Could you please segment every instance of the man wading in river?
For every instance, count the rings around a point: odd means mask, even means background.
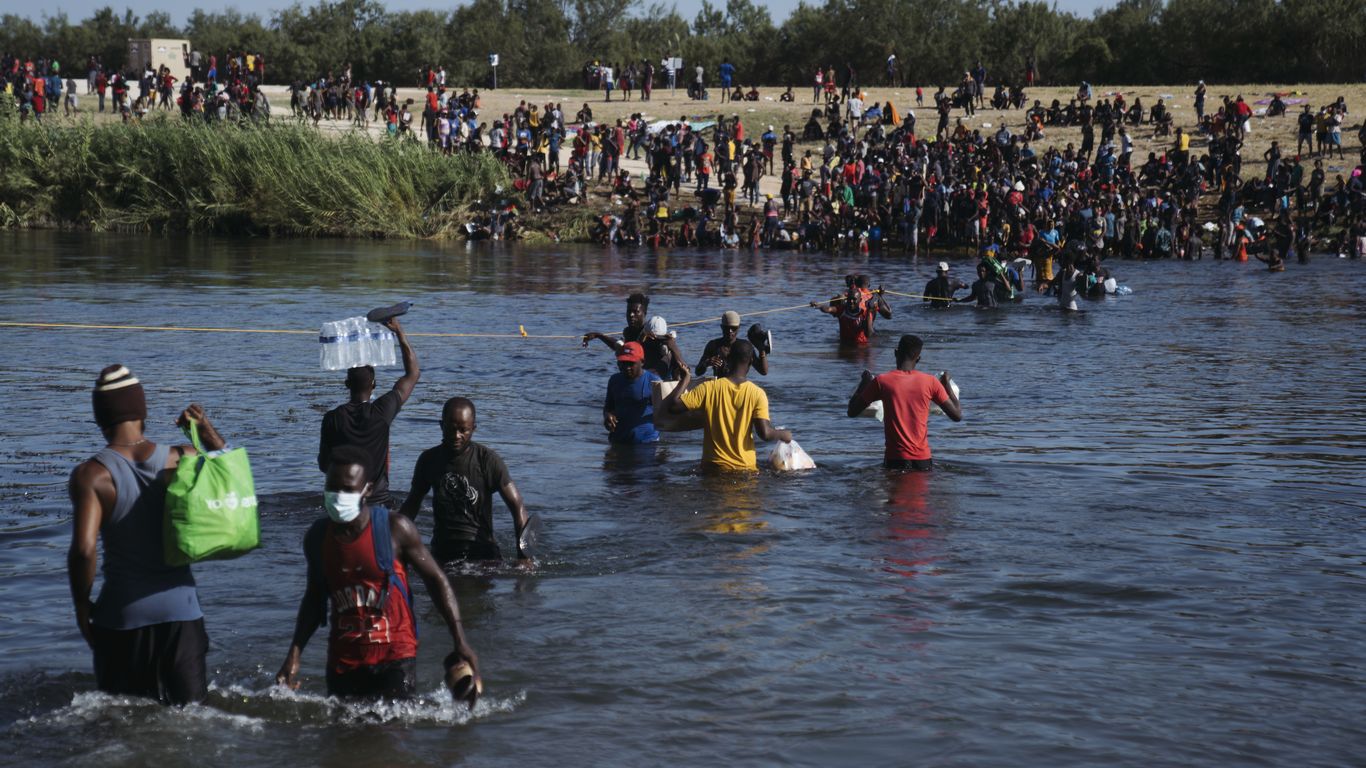
[[[417,631],[407,567],[417,572],[446,624],[456,650],[446,658],[447,683],[453,694],[473,707],[481,688],[476,655],[464,638],[458,606],[448,579],[427,550],[414,523],[402,515],[391,515],[385,507],[368,503],[373,486],[367,474],[368,454],[353,445],[335,449],[330,458],[324,495],[328,518],[316,521],[305,536],[304,547],[307,560],[307,586],[299,606],[293,640],[276,682],[297,689],[303,648],[330,612],[326,676],[329,695],[399,699],[416,695]],[[461,672],[461,662],[470,666]]]
[[[445,403],[441,415],[442,444],[422,452],[413,473],[411,489],[400,510],[403,516],[416,521],[427,493],[433,491],[433,526],[432,547],[437,558],[443,564],[460,560],[498,560],[502,556],[493,534],[492,496],[499,493],[513,518],[518,560],[530,561],[521,544],[528,518],[522,498],[501,457],[494,450],[471,440],[477,427],[473,401],[456,396]]]
[[[201,701],[207,693],[205,656],[209,645],[190,567],[164,565],[163,530],[166,484],[182,458],[197,455],[193,445],[161,446],[143,436],[147,412],[143,387],[127,368],[116,364],[101,371],[92,396],[95,420],[108,445],[73,471],[68,486],[73,509],[73,535],[68,557],[68,573],[78,627],[93,652],[96,683],[101,692],[156,698],[164,703],[183,704]],[[214,451],[226,445],[198,405],[190,405],[176,421],[182,427],[196,421],[203,446]],[[92,604],[90,594],[95,577],[97,541],[103,545],[103,585],[98,599]]]
[[[371,402],[375,384],[375,372],[372,366],[353,367],[347,372],[346,386],[350,393],[350,401],[328,412],[323,418],[318,457],[318,468],[326,473],[332,450],[341,446],[353,445],[362,449],[369,458],[366,475],[372,479],[369,502],[388,506],[393,503],[389,490],[389,442],[390,426],[412,393],[420,377],[418,360],[397,317],[386,320],[383,324],[396,334],[400,347],[405,374],[395,382],[391,391]]]
[[[962,412],[957,396],[953,393],[948,374],[943,372],[938,378],[915,370],[923,345],[922,339],[913,335],[903,335],[895,351],[897,369],[875,377],[865,369],[858,388],[849,401],[847,415],[856,418],[873,402],[883,400],[885,441],[884,465],[887,469],[928,471],[934,467],[927,437],[930,402],[936,403],[953,421],[962,421]]]
[[[687,391],[691,373],[685,368],[680,382],[660,406],[670,413],[681,414],[691,410],[701,410],[704,415],[704,445],[702,465],[705,470],[723,470],[758,471],[753,435],[767,441],[792,442],[792,433],[788,430],[774,428],[770,423],[767,397],[763,390],[746,379],[756,352],[748,340],[738,340],[731,343],[726,362],[727,375],[703,383],[691,391]]]

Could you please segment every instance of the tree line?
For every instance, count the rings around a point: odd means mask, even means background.
[[[1122,0],[1085,18],[1033,0],[835,0],[799,5],[783,23],[776,25],[766,7],[751,0],[725,0],[724,7],[707,0],[692,20],[673,7],[634,0],[472,0],[452,10],[389,11],[377,0],[322,0],[310,6],[297,3],[265,17],[233,10],[194,10],[180,27],[163,11],[141,17],[107,7],[76,23],[61,13],[36,20],[14,14],[0,15],[0,53],[59,59],[67,72],[81,72],[88,55],[98,55],[106,66],[126,67],[126,39],[141,37],[187,38],[204,55],[246,50],[265,56],[268,82],[308,81],[350,65],[356,78],[415,85],[423,67],[443,65],[452,84],[483,86],[489,74],[488,53],[500,54],[498,81],[504,87],[573,87],[581,84],[584,67],[595,61],[623,64],[681,56],[687,68],[681,86],[700,62],[714,88],[717,64],[729,59],[741,84],[810,86],[816,67],[853,68],[862,84],[882,83],[886,58],[895,53],[906,84],[953,86],[977,60],[987,67],[989,82],[1018,83],[1031,60],[1042,83],[1072,85],[1082,80],[1110,84],[1157,84],[1205,81],[1274,83],[1353,82],[1366,79],[1366,0]]]

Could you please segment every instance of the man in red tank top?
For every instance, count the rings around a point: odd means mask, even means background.
[[[293,641],[276,681],[296,689],[303,649],[326,615],[330,620],[326,674],[329,695],[408,699],[416,693],[417,631],[409,597],[408,569],[421,576],[448,628],[456,649],[447,659],[447,683],[458,698],[473,706],[481,688],[476,655],[464,637],[457,602],[450,583],[426,547],[411,519],[365,502],[373,487],[367,473],[368,455],[352,445],[334,449],[327,475],[325,501],[330,521],[320,521],[304,544],[310,561],[308,584],[299,608]],[[388,527],[388,547],[375,539],[386,535],[371,522],[382,522]],[[388,568],[381,567],[376,552],[392,552]]]

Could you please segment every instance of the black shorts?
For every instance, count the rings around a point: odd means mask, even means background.
[[[933,459],[927,459],[921,460],[913,459],[886,459],[884,462],[884,467],[889,470],[910,471],[933,471]]]
[[[155,698],[163,703],[180,705],[202,701],[207,694],[206,656],[209,644],[202,618],[193,621],[169,622],[128,630],[118,630],[92,626],[95,675],[98,689],[107,693]]]
[[[445,563],[466,560],[501,560],[502,556],[499,548],[495,542],[465,541],[452,541],[433,546],[433,553],[438,562]]]
[[[416,658],[407,658],[381,664],[340,671],[329,667],[326,677],[328,691],[331,696],[396,699],[408,699],[416,696]]]

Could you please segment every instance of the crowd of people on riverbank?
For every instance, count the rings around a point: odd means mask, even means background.
[[[420,75],[427,87],[420,103],[400,98],[395,84],[354,79],[350,67],[290,86],[291,113],[316,125],[325,118],[367,128],[373,120],[395,138],[425,141],[440,152],[490,152],[506,162],[532,213],[569,205],[596,207],[602,199],[617,203],[596,216],[590,236],[601,243],[815,250],[901,248],[916,257],[931,250],[998,247],[1011,258],[1029,258],[1042,266],[1063,251],[1129,258],[1267,257],[1275,268],[1318,247],[1358,256],[1366,249],[1362,165],[1330,177],[1323,159],[1346,160],[1341,143],[1349,109],[1343,97],[1315,109],[1306,102],[1296,120],[1296,153],[1276,142],[1262,156],[1267,172],[1245,179],[1243,149],[1255,110],[1239,93],[1207,112],[1208,89],[1202,81],[1193,90],[1195,122],[1180,126],[1162,97],[1150,107],[1119,92],[1098,94],[1084,81],[1069,101],[1029,102],[1023,82],[990,84],[983,64],[976,62],[953,91],[939,86],[926,109],[924,89],[915,88],[916,107],[933,115],[922,121],[911,106],[869,100],[851,67],[818,69],[813,88],[815,106],[802,126],[746,126],[739,113],[708,120],[648,121],[643,114],[599,122],[586,102],[570,119],[561,103],[527,103],[489,120],[478,90],[447,88],[444,67],[428,65]],[[167,70],[108,74],[91,58],[87,90],[112,91],[115,111],[135,120],[155,107],[213,121],[268,116],[271,104],[259,88],[265,73],[263,56],[245,53],[203,59],[179,85]],[[57,62],[6,56],[0,62],[23,118],[40,119],[60,101],[69,112],[79,108],[74,84]],[[657,70],[647,61],[622,67],[594,62],[584,71],[590,85],[647,100]],[[515,218],[491,210],[489,222],[472,222],[471,235],[515,238]],[[989,128],[970,126],[968,117],[986,105],[1022,113]],[[1166,147],[1136,158],[1134,133],[1143,130]],[[1267,103],[1266,114],[1285,114],[1295,99],[1277,92]],[[1048,133],[1063,127],[1080,130],[1080,144],[1051,142]],[[734,66],[724,60],[719,68],[723,97],[738,81]],[[649,171],[634,176],[622,167],[622,157],[644,158]],[[697,85],[705,85],[703,68],[697,64]],[[887,77],[897,77],[892,56]],[[1366,145],[1366,122],[1357,136]]]
[[[205,57],[196,51],[186,63],[190,74],[183,79],[176,77],[168,66],[134,63],[122,70],[104,65],[97,56],[89,56],[81,73],[87,98],[86,110],[99,114],[108,111],[128,122],[144,119],[152,111],[178,112],[186,118],[200,117],[210,121],[269,117],[269,101],[259,88],[265,78],[265,58],[257,54],[240,52],[225,56],[222,68],[216,55]],[[80,112],[77,73],[64,69],[60,61],[43,57],[27,58],[7,53],[0,57],[0,71],[3,75],[3,90],[13,98],[22,120],[42,121],[45,115],[60,109],[66,117]]]

